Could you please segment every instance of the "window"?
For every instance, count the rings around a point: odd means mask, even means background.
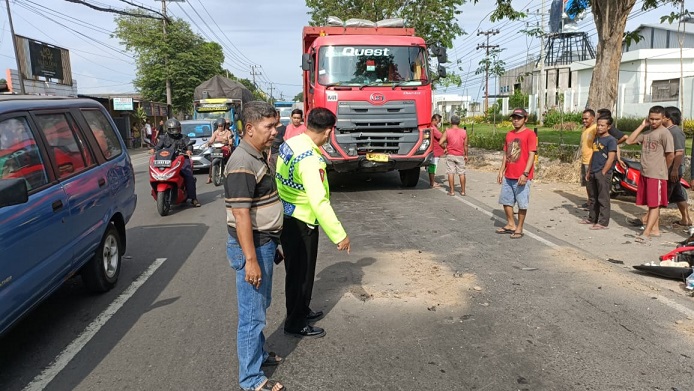
[[[24,117],[18,117],[5,120],[0,122],[0,178],[4,179],[17,178],[24,178],[27,183],[27,187],[29,191],[40,187],[48,183],[45,167],[33,135]]]
[[[115,130],[106,116],[100,110],[83,110],[82,112],[104,155],[108,159],[114,158],[122,153],[121,144]]]
[[[58,177],[62,179],[85,170],[90,159],[87,157],[87,153],[82,146],[85,145],[82,139],[78,137],[73,126],[64,113],[52,114],[37,115],[36,120],[40,128],[43,132],[48,143],[49,151],[51,148],[58,168]]]
[[[652,102],[673,101],[677,101],[679,98],[679,78],[675,79],[652,81],[651,91],[652,97]]]

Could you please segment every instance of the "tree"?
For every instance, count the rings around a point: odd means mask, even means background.
[[[172,105],[177,112],[189,113],[192,107],[194,89],[201,83],[215,75],[223,73],[221,65],[224,61],[223,51],[218,43],[205,41],[201,36],[192,31],[189,24],[181,19],[171,18],[167,26],[167,35],[163,34],[161,21],[128,15],[115,17],[117,27],[113,34],[125,46],[126,50],[133,52],[136,60],[137,74],[133,83],[145,99],[156,101],[166,101],[166,90],[165,81],[168,76],[171,81],[172,91]],[[131,11],[138,14],[144,11]]]
[[[622,42],[624,38],[633,39],[634,35],[625,31],[627,18],[635,5],[636,0],[590,0],[586,3],[593,14],[598,37],[598,44],[596,52],[596,63],[594,68],[589,91],[588,107],[597,108],[614,108],[616,102],[619,70],[622,56]],[[511,4],[511,0],[496,0],[497,8],[491,17],[492,21],[506,18],[514,20],[524,17],[524,13],[514,10]],[[684,0],[644,0],[641,9],[645,11],[663,6],[667,4],[676,5],[682,5]],[[585,10],[581,2],[573,2],[574,6],[570,12],[577,12]],[[678,13],[673,13],[668,17],[671,21],[679,17]],[[481,0],[473,0],[476,4]],[[688,14],[687,10],[682,14]]]
[[[467,0],[450,0],[428,1],[404,0],[306,0],[306,6],[310,9],[311,25],[322,25],[326,24],[328,16],[334,16],[346,20],[352,18],[360,18],[375,21],[390,18],[403,18],[409,26],[413,27],[418,36],[422,37],[428,45],[437,44],[448,48],[452,48],[453,40],[464,33],[457,21],[457,16],[461,13],[458,9]],[[455,73],[449,72],[450,76]]]
[[[518,107],[526,108],[529,104],[529,97],[526,93],[525,95],[519,88],[515,88],[513,94],[509,96],[509,106],[513,108]]]
[[[304,91],[300,92],[293,98],[293,101],[298,101],[303,102],[304,98],[303,97],[303,92]]]

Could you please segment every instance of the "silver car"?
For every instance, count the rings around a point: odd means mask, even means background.
[[[187,135],[190,139],[195,141],[193,147],[192,166],[193,170],[198,170],[209,169],[211,165],[211,159],[209,155],[205,153],[207,148],[205,146],[211,136],[214,129],[214,122],[209,120],[185,120],[181,122],[182,130],[182,134]]]

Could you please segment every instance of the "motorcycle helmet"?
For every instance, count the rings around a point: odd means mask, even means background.
[[[223,118],[218,118],[215,122],[215,129],[219,128],[220,127],[224,127],[226,123],[225,119]]]
[[[171,136],[175,138],[180,137],[181,133],[181,126],[180,122],[176,119],[172,118],[167,120],[165,124],[166,130],[169,136]]]

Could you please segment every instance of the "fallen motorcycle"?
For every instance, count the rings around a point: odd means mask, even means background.
[[[610,193],[610,198],[615,198],[622,195],[635,196],[637,191],[639,181],[641,174],[642,167],[640,162],[635,161],[628,159],[622,159],[624,166],[616,162],[612,178]],[[681,177],[680,183],[685,189],[689,189],[690,187],[689,183]]]

